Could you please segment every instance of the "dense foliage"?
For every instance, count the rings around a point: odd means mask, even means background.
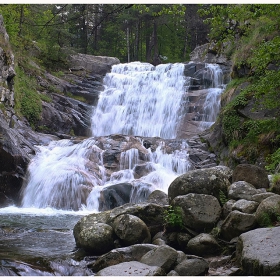
[[[156,64],[160,62],[177,62],[188,60],[188,55],[197,45],[205,43],[208,30],[207,25],[203,23],[202,18],[198,16],[197,11],[200,5],[158,4],[149,5],[139,4],[66,4],[62,5],[40,4],[8,4],[0,6],[0,13],[3,15],[7,31],[14,46],[27,49],[32,46],[40,50],[40,58],[47,67],[63,63],[64,58],[71,50],[83,53],[117,57],[123,62],[139,60],[152,62]]]

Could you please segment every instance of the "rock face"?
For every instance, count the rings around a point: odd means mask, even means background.
[[[280,227],[273,228],[261,228],[257,229],[241,234],[238,241],[237,246],[237,250],[236,255],[238,259],[243,271],[245,275],[264,276],[279,276],[280,272],[280,250],[279,246],[280,231]]]
[[[71,67],[69,68],[72,70],[77,70],[84,69],[90,72],[92,72],[96,74],[103,75],[110,71],[112,65],[120,63],[119,59],[113,57],[97,56],[88,55],[78,53],[80,54],[71,55],[70,58]]]

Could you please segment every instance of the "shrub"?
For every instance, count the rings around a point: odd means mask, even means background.
[[[167,211],[166,209],[164,212],[164,217],[165,227],[178,228],[182,229],[183,228],[183,224],[182,209],[179,207],[177,207],[169,206]]]

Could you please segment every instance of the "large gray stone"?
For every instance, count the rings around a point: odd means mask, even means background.
[[[253,214],[256,210],[259,205],[259,203],[254,201],[249,201],[244,199],[240,199],[232,205],[232,210],[237,210],[244,213]]]
[[[134,244],[149,243],[151,242],[151,235],[147,226],[141,219],[135,216],[128,214],[124,214],[119,216],[114,220],[113,224],[113,228],[115,233],[120,239],[122,244],[126,245],[124,246],[129,246]]]
[[[265,169],[262,168],[255,165],[249,164],[238,164],[233,171],[233,175],[232,178],[233,182],[241,181],[245,181],[253,185],[256,189],[263,188],[269,188],[269,184],[268,175]]]
[[[210,235],[205,233],[201,233],[193,238],[189,241],[187,246],[188,252],[189,252],[195,255],[202,256],[207,256],[214,255],[220,250],[220,246],[219,245],[214,237]]]
[[[254,215],[240,212],[241,211],[234,210],[229,214],[223,222],[221,226],[221,236],[226,240],[230,240],[233,238],[238,236],[243,233],[251,230],[255,228],[256,228],[256,220]]]
[[[79,68],[80,69],[84,69],[90,72],[92,72],[96,74],[103,75],[110,71],[112,66],[120,63],[119,59],[114,57],[96,56],[78,53],[79,54],[71,55],[69,60],[70,64],[70,68],[75,69]]]
[[[207,261],[202,259],[195,258],[193,259],[187,259],[183,261],[174,268],[175,271],[181,276],[204,276],[206,275],[209,268],[209,265]]]
[[[96,272],[104,268],[124,262],[135,261],[140,261],[143,255],[144,255],[151,250],[152,250],[158,247],[156,245],[148,244],[136,244],[131,246],[114,249],[107,253],[102,255],[92,264],[91,264],[87,266],[95,272]]]
[[[231,184],[228,190],[228,197],[231,199],[237,200],[242,199],[251,200],[253,195],[257,194],[258,192],[256,188],[251,184],[244,181],[240,181],[236,182],[233,182],[235,183]]]
[[[156,266],[160,267],[167,273],[173,268],[175,263],[177,259],[178,254],[176,250],[171,247],[167,245],[163,245],[148,252],[141,258],[140,262],[152,266]]]
[[[166,273],[160,268],[156,266],[150,266],[136,261],[133,261],[129,262],[125,262],[105,268],[99,271],[96,275],[97,276],[166,276]]]
[[[230,184],[229,180],[230,178],[230,173],[231,173],[229,168],[224,166],[217,166],[215,167],[202,169],[192,170],[176,178],[170,185],[168,189],[168,197],[171,202],[176,196],[189,194],[190,193],[203,194],[212,195],[219,199],[220,191],[227,192],[227,188]]]
[[[190,194],[178,196],[172,201],[172,207],[180,207],[182,210],[183,222],[185,226],[198,231],[202,231],[206,229],[213,228],[218,221],[220,217],[221,213],[221,207],[218,201],[214,196],[202,194],[188,193]]]
[[[274,195],[269,197],[263,200],[258,207],[255,215],[257,223],[261,226],[270,226],[274,224],[276,222],[280,222],[279,218],[280,216],[280,195]]]
[[[273,228],[261,228],[257,229],[241,234],[238,240],[237,245],[236,256],[239,263],[242,267],[243,272],[245,275],[256,276],[280,276],[280,242],[279,244],[280,236],[280,227],[275,227]]]
[[[82,248],[86,251],[91,253],[95,255],[100,255],[109,251],[114,248],[114,235],[113,228],[110,226],[106,224],[102,223],[96,223],[96,224],[83,227],[82,230],[75,234],[74,232],[74,236],[77,246]]]

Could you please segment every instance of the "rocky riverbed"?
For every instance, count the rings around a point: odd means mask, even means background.
[[[77,246],[84,249],[92,259],[92,263],[87,265],[96,275],[113,276],[165,275],[169,276],[230,275],[248,276],[253,275],[279,275],[279,246],[277,239],[280,230],[278,226],[280,213],[280,195],[269,191],[269,181],[265,171],[253,165],[244,164],[237,166],[234,170],[221,166],[190,171],[176,178],[169,187],[167,195],[155,190],[146,201],[140,204],[126,204],[101,213],[91,214],[82,218],[75,226],[73,231]]]

